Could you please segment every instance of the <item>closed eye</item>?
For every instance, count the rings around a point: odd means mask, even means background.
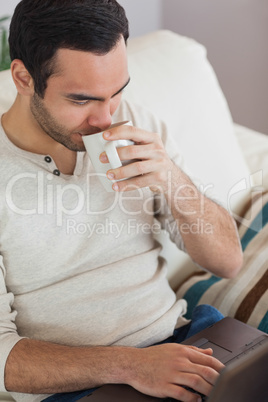
[[[69,94],[64,94],[64,97],[68,99],[73,103],[77,105],[82,106],[87,104],[91,101],[99,101],[104,102],[105,100],[105,98],[101,97],[97,97],[85,94],[81,94],[71,93]],[[130,77],[125,84],[115,93],[110,97],[113,98],[117,96],[122,93],[124,89],[128,84],[130,81]]]
[[[87,104],[90,103],[91,100],[79,101],[73,101],[75,100],[71,101],[73,104],[82,106]]]

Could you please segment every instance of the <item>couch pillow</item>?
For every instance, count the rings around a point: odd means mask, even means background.
[[[205,186],[211,185],[213,191],[222,203],[226,205],[230,202],[231,206],[237,213],[249,191],[249,184],[246,189],[238,184],[246,180],[248,184],[249,170],[237,142],[229,109],[214,72],[206,57],[206,49],[193,40],[168,31],[157,31],[129,41],[128,47],[129,67],[131,81],[124,93],[126,99],[140,104],[151,111],[166,123],[185,159],[187,165],[193,176],[200,179]]]
[[[244,260],[242,269],[235,279],[222,279],[206,272],[200,271],[194,274],[184,282],[177,292],[178,298],[185,298],[188,303],[188,307],[187,318],[190,318],[194,307],[200,304],[210,304],[217,308],[226,316],[230,316],[249,324],[267,333],[268,333],[268,223],[268,192],[261,197],[257,197],[253,199],[251,207],[247,212],[244,217],[243,223],[239,226],[239,233],[244,254]]]
[[[210,186],[217,197],[224,204],[230,206],[230,210],[239,213],[240,208],[249,192],[249,170],[236,140],[232,119],[224,96],[221,90],[214,72],[206,57],[206,49],[193,40],[168,31],[157,31],[138,38],[130,39],[128,45],[129,66],[131,81],[124,95],[129,100],[140,104],[151,111],[166,123],[185,159],[187,165],[192,174],[202,182],[204,186]],[[0,72],[0,113],[6,111],[12,103],[17,92],[9,71]],[[247,186],[243,185],[246,179]]]

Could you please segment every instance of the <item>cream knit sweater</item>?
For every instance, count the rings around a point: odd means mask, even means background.
[[[106,192],[95,175],[88,157],[84,152],[78,153],[76,166],[73,176],[55,175],[56,165],[49,155],[33,154],[20,149],[10,142],[1,127],[0,134],[0,220],[1,224],[0,235],[0,391],[5,391],[4,372],[6,360],[11,349],[22,337],[26,337],[68,345],[125,345],[144,347],[164,339],[172,334],[174,328],[185,322],[180,318],[186,311],[186,301],[177,300],[167,281],[165,261],[159,257],[160,247],[153,238],[153,232],[159,229],[155,222],[155,208],[162,227],[166,226],[174,242],[183,250],[183,241],[163,201],[159,209],[159,199],[147,188],[122,194]],[[181,159],[167,135],[163,125],[146,112],[123,102],[113,121],[131,119],[134,125],[160,134],[168,152],[175,163],[181,165]],[[16,400],[29,402],[41,400],[48,395],[32,395],[14,394]]]

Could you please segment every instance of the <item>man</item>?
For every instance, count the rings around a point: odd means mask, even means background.
[[[128,26],[124,11],[115,0],[22,0],[15,10],[10,29],[11,73],[19,94],[10,110],[1,117],[1,199],[0,322],[1,388],[10,391],[18,401],[42,401],[52,394],[69,393],[92,388],[107,383],[126,383],[145,393],[161,397],[168,396],[183,401],[196,401],[199,397],[182,386],[188,386],[208,395],[223,365],[212,357],[212,350],[201,350],[171,342],[175,333],[177,341],[190,333],[193,323],[188,325],[182,317],[186,308],[184,300],[177,300],[165,277],[165,264],[159,257],[159,247],[154,241],[151,228],[156,215],[163,227],[175,223],[170,235],[179,247],[186,250],[197,263],[217,275],[232,277],[240,270],[242,257],[234,222],[225,209],[199,193],[182,168],[180,157],[173,148],[162,124],[142,110],[120,101],[122,92],[129,81],[126,53]],[[113,193],[105,193],[94,172],[84,148],[82,137],[104,130],[105,139],[131,139],[134,145],[119,149],[120,160],[136,160],[131,164],[107,172],[107,179],[116,180]],[[213,223],[213,234],[180,233],[180,225],[191,226],[202,215],[203,221]],[[131,119],[134,127],[120,127],[109,131],[112,120],[117,121]],[[102,163],[107,163],[107,155],[101,154]]]

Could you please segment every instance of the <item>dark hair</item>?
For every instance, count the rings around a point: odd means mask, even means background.
[[[47,79],[53,74],[54,62],[54,57],[58,49],[63,48],[92,52],[96,54],[106,54],[116,45],[122,35],[126,43],[129,35],[128,24],[124,9],[114,0],[22,0],[16,7],[10,26],[9,43],[11,60],[21,59],[34,81],[35,91],[42,98],[47,86]]]

